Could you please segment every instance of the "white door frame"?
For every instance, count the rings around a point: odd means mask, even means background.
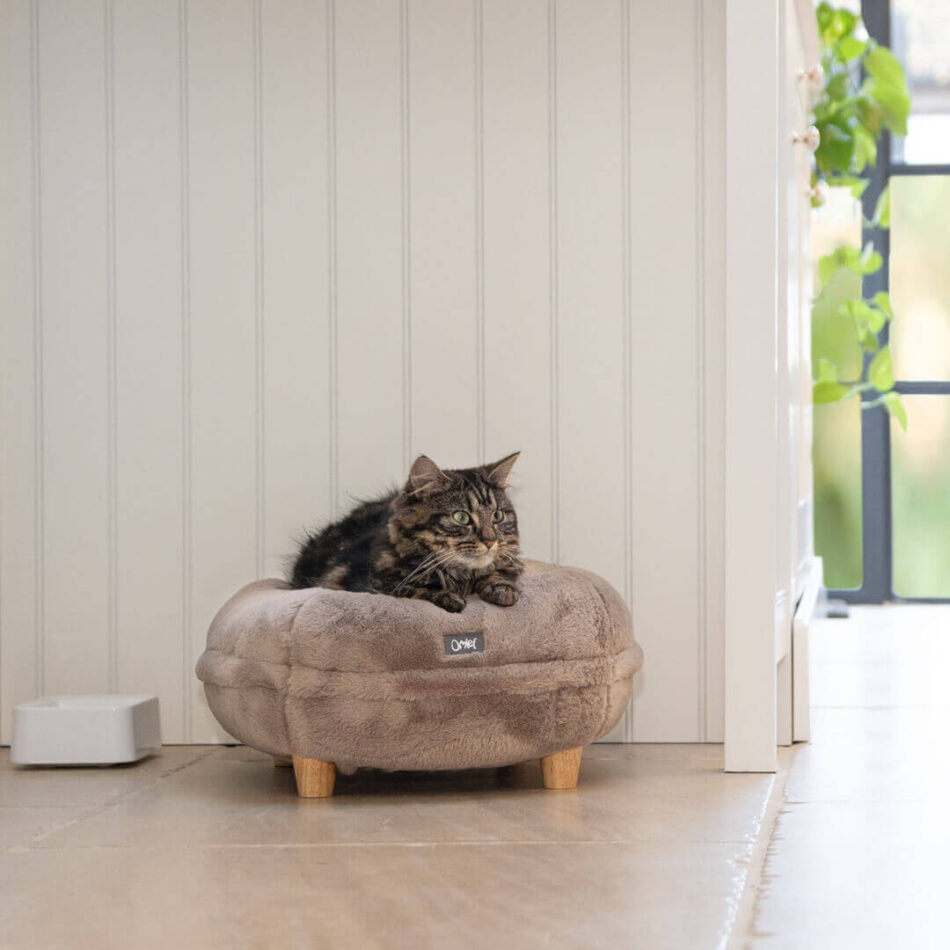
[[[775,622],[777,579],[778,521],[778,358],[779,150],[780,144],[779,0],[726,0],[726,212],[725,573],[724,730],[726,771],[775,771],[777,751],[777,695]]]

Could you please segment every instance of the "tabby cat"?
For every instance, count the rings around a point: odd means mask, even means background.
[[[416,458],[404,488],[359,505],[344,518],[306,537],[292,567],[290,582],[294,588],[323,587],[380,593],[398,597],[423,598],[452,613],[464,610],[467,596],[475,592],[485,601],[507,608],[518,601],[518,579],[524,568],[520,559],[517,517],[504,488],[519,452],[493,464],[467,469],[442,471],[428,456]]]

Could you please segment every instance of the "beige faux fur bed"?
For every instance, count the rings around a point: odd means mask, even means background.
[[[248,745],[277,756],[297,756],[331,762],[344,771],[366,766],[388,769],[453,769],[510,764],[585,745],[612,729],[630,697],[632,677],[642,664],[642,651],[633,639],[630,616],[620,596],[605,580],[585,571],[534,563],[524,577],[519,603],[504,609],[473,597],[463,612],[453,615],[427,602],[325,589],[291,589],[276,579],[253,583],[236,594],[220,611],[209,629],[207,647],[196,668],[213,712],[226,731]]]

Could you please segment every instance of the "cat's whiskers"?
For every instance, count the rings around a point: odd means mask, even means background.
[[[393,593],[399,590],[420,573],[433,565],[438,556],[439,552],[428,555],[405,577],[393,588]]]
[[[498,557],[502,559],[512,566],[520,569],[520,563],[515,556],[505,551],[499,551]]]
[[[455,558],[455,552],[449,551],[447,552],[435,552],[429,555],[392,590],[394,594],[400,590],[419,574],[422,573],[426,576],[444,564],[448,563]]]

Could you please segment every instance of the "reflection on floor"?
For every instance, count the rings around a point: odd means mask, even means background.
[[[781,753],[779,775],[724,775],[720,747],[678,745],[598,746],[586,752],[577,792],[543,791],[537,765],[453,774],[367,774],[339,778],[334,799],[302,801],[293,795],[292,773],[247,748],[170,747],[144,764],[108,769],[16,770],[0,752],[0,946],[105,948],[460,947],[800,948],[804,949],[950,947],[950,901],[945,894],[944,858],[950,848],[950,817],[945,806],[950,764],[942,753],[950,725],[950,609],[926,607],[858,608],[850,621],[825,621],[813,643],[813,743]]]
[[[950,947],[950,903],[946,862],[950,847],[950,818],[947,790],[950,785],[950,759],[944,754],[950,733],[950,606],[922,605],[853,608],[851,620],[823,620],[814,639],[812,674],[812,743],[797,748],[791,760],[747,939],[733,939],[734,946],[815,950]]]

